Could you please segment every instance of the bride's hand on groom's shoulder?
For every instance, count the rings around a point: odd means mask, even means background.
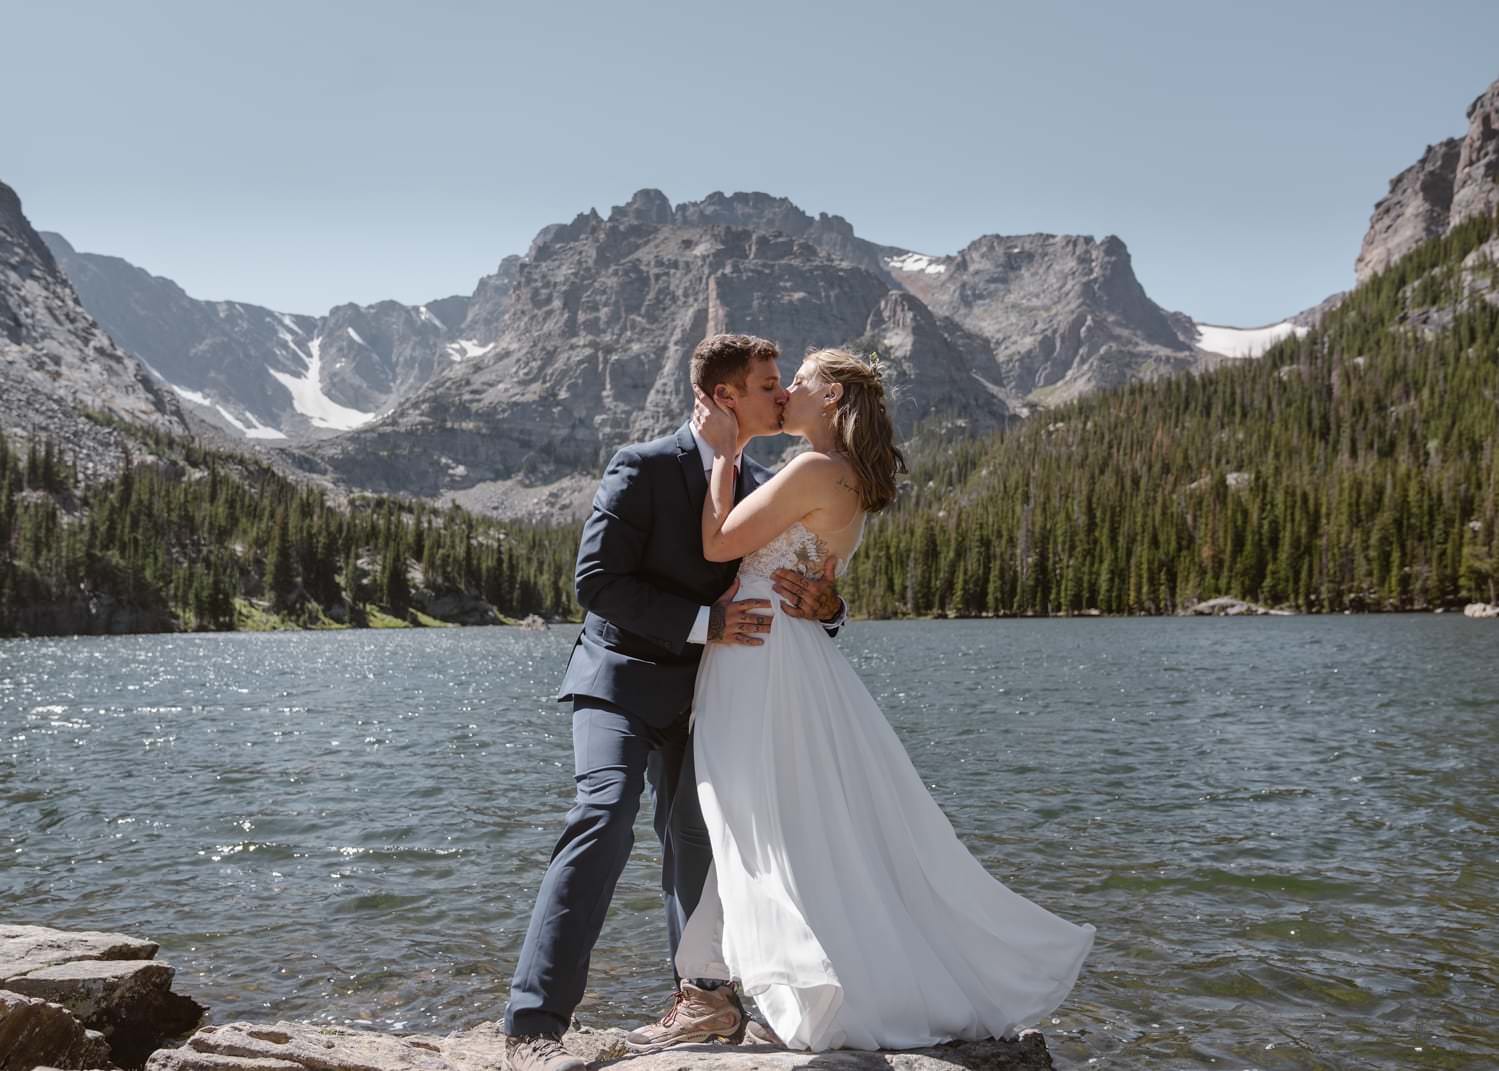
[[[726,409],[698,387],[693,386],[695,400],[692,418],[693,428],[702,440],[720,456],[732,457],[738,442],[739,429],[737,415],[730,409]]]
[[[740,583],[737,578],[722,597],[709,608],[708,642],[757,646],[762,644],[771,627],[771,617],[762,611],[769,611],[771,603],[768,599],[754,598],[734,601]]]
[[[831,554],[824,563],[820,574],[807,575],[793,569],[781,568],[772,573],[773,589],[782,599],[782,611],[790,616],[822,622],[834,620],[841,607],[842,601],[836,590],[836,578],[837,557]]]

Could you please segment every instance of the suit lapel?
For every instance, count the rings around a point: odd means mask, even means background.
[[[675,438],[678,451],[678,461],[683,471],[689,503],[694,511],[700,511],[707,492],[707,481],[701,466],[701,457],[689,424],[684,424],[677,432]]]

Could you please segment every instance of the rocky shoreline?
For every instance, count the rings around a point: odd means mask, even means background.
[[[173,967],[155,960],[158,944],[120,934],[91,931],[70,932],[36,926],[0,925],[0,1071],[25,1071],[39,1065],[73,1068],[140,1067],[156,1049],[191,1032],[201,1021],[206,1009],[191,999],[172,992]]]
[[[0,925],[0,1071],[390,1071],[503,1071],[505,1034],[500,1023],[488,1022],[446,1035],[401,1035],[341,1027],[290,1022],[199,1025],[208,1009],[170,990],[173,968],[155,960],[157,943],[113,933],[64,931],[36,926]],[[904,1052],[794,1052],[768,1046],[691,1045],[637,1058],[626,1052],[621,1029],[593,1029],[575,1023],[563,1044],[594,1067],[626,1066],[632,1071],[789,1071],[796,1068],[895,1069],[902,1071],[1048,1071],[1054,1066],[1042,1034],[1026,1030],[1018,1039],[963,1042]]]

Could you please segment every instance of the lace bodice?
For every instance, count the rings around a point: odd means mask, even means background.
[[[744,557],[739,570],[741,576],[769,576],[777,569],[784,568],[795,569],[805,573],[820,573],[827,556],[838,551],[829,541],[813,532],[800,521],[796,521],[778,536],[763,547]],[[847,533],[853,532],[853,540],[845,553],[840,554],[836,572],[839,577],[846,571],[849,561],[862,541],[864,516],[862,512],[849,526],[834,535],[847,537]]]

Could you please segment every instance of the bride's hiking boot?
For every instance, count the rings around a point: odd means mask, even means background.
[[[753,1046],[764,1046],[782,1049],[786,1048],[785,1044],[769,1025],[751,1017],[747,1024],[742,1044]]]
[[[549,1034],[507,1036],[505,1043],[506,1066],[509,1071],[586,1071],[587,1062],[563,1049],[559,1036]]]
[[[671,1005],[658,1021],[631,1032],[626,1038],[626,1046],[635,1054],[647,1054],[686,1044],[698,1044],[716,1041],[737,1045],[742,1042],[749,1019],[732,984],[725,984],[715,989],[704,989],[684,980],[674,993]]]

